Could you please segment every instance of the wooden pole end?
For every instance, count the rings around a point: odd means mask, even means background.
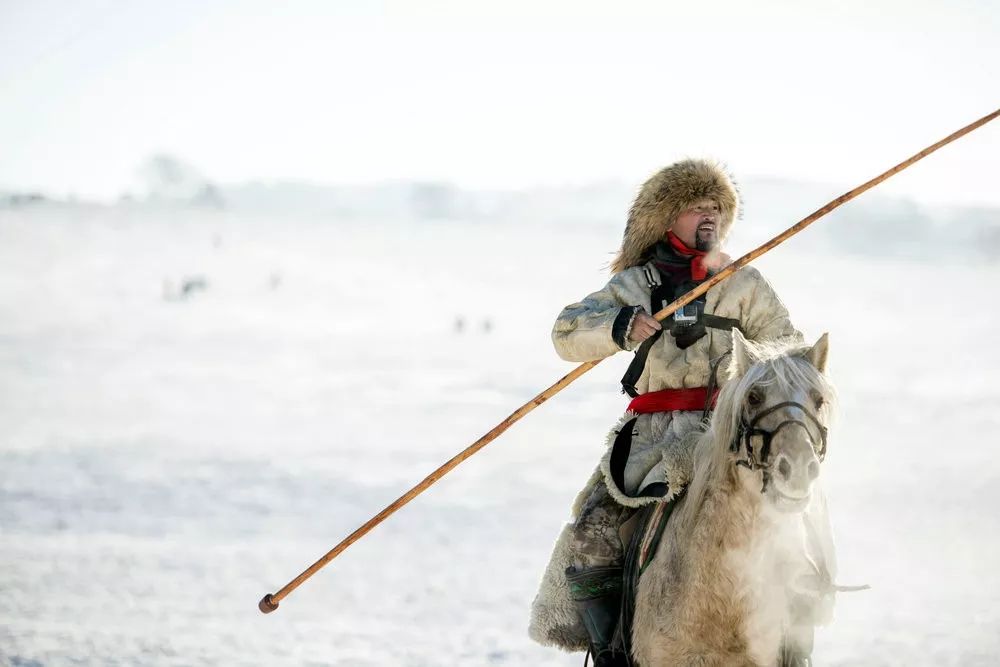
[[[262,613],[267,614],[277,610],[279,606],[278,602],[273,601],[272,594],[268,593],[259,601],[258,608]]]

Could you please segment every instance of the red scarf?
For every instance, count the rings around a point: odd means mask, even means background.
[[[690,269],[692,280],[699,282],[704,280],[707,276],[707,269],[704,263],[704,259],[708,252],[689,248],[685,243],[671,231],[667,231],[667,239],[675,251],[686,257],[691,257],[691,262]]]

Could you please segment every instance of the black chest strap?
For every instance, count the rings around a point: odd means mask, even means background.
[[[653,345],[663,334],[663,329],[657,331],[643,342],[636,351],[633,359],[621,380],[622,387],[622,391],[633,398],[639,395],[635,386],[644,370],[649,352]]]
[[[704,312],[705,302],[705,294],[676,312],[661,323],[663,327],[642,343],[636,351],[633,359],[621,380],[623,393],[635,398],[638,394],[636,385],[645,368],[650,350],[665,331],[669,331],[679,349],[685,349],[704,336],[706,327],[725,330],[740,329],[740,320],[718,316]],[[647,266],[644,271],[650,292],[650,313],[654,314],[676,299],[691,290],[697,284],[690,281],[679,281],[678,284],[662,283],[656,279],[653,269]]]

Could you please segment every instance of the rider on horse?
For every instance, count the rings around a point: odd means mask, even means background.
[[[693,441],[714,398],[714,389],[725,377],[723,362],[732,347],[731,329],[736,328],[749,340],[801,340],[801,334],[791,325],[787,310],[768,283],[755,268],[746,266],[661,323],[650,316],[730,263],[720,248],[740,210],[739,194],[729,174],[717,163],[689,158],[658,171],[643,185],[629,213],[621,248],[611,265],[612,279],[601,289],[566,307],[556,319],[552,334],[557,353],[567,361],[582,362],[605,358],[621,350],[635,351],[635,357],[623,381],[624,391],[634,397],[625,415],[610,434],[608,450],[573,507],[574,522],[563,528],[532,609],[530,634],[536,641],[570,650],[590,649],[598,666],[615,664],[610,647],[618,619],[622,590],[623,547],[618,528],[638,507],[674,498],[690,479]]]

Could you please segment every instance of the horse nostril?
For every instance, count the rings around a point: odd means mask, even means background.
[[[790,465],[787,459],[783,457],[780,461],[778,467],[778,471],[784,480],[788,480],[790,478],[792,470]]]
[[[816,461],[811,461],[807,467],[809,478],[813,480],[817,478],[820,470],[819,465]]]

